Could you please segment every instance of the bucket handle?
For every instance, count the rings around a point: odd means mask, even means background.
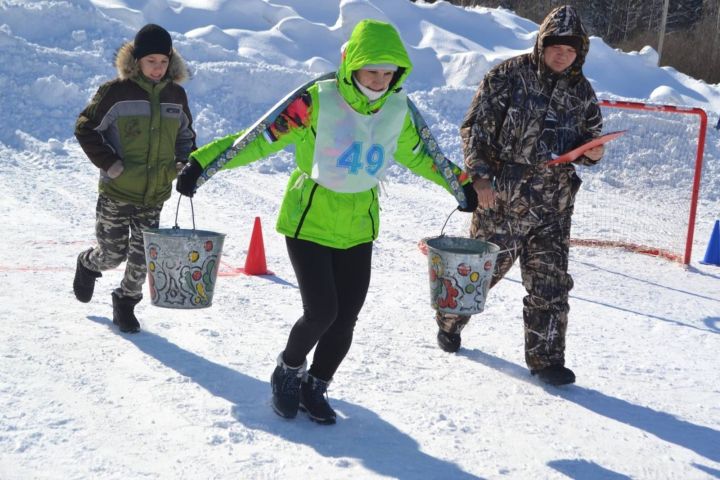
[[[176,209],[175,221],[175,225],[171,228],[174,229],[178,229],[180,228],[178,224],[178,218],[180,203],[181,198],[182,199],[183,195],[179,195],[178,201]],[[194,215],[194,210],[193,206],[192,199],[191,197],[188,197],[190,201],[191,213],[193,229],[194,230],[196,229]]]
[[[456,206],[450,213],[446,219],[441,229],[440,237],[444,236],[444,230],[451,216],[458,210]],[[507,249],[502,249],[497,252],[497,254],[504,253],[508,252],[512,250],[511,248],[505,248]]]
[[[446,226],[451,216],[457,211],[457,207],[455,208],[453,208],[453,209],[447,217],[441,229],[440,236],[444,236],[445,235],[444,232]]]

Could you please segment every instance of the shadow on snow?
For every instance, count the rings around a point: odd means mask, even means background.
[[[556,470],[572,479],[585,480],[631,480],[631,477],[609,470],[595,463],[585,460],[571,459],[566,460],[559,460],[548,462],[548,466]]]
[[[670,414],[634,404],[623,400],[606,395],[601,392],[576,385],[558,388],[540,384],[530,376],[527,369],[519,365],[475,349],[461,349],[458,354],[521,380],[538,385],[549,393],[563,398],[595,413],[639,429],[655,436],[660,439],[690,450],[712,461],[720,462],[720,432],[711,428],[694,424],[680,419]]]
[[[321,426],[311,423],[302,413],[294,420],[285,420],[275,415],[270,405],[270,370],[267,383],[206,359],[180,347],[157,335],[146,331],[133,335],[120,334],[108,318],[100,316],[87,316],[89,320],[107,327],[148,355],[196,383],[214,396],[223,398],[233,404],[232,411],[233,417],[248,428],[265,431],[294,443],[308,445],[324,457],[343,459],[351,458],[358,459],[363,466],[381,475],[397,478],[413,478],[474,480],[480,478],[464,471],[454,463],[436,458],[421,451],[417,442],[410,436],[402,432],[373,412],[359,405],[333,399],[333,407],[338,411],[339,423],[332,426]]]

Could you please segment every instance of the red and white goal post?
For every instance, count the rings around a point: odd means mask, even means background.
[[[618,101],[601,100],[605,132],[628,130],[624,135],[606,144],[604,158],[594,167],[578,167],[583,184],[575,205],[573,221],[572,244],[599,247],[619,247],[635,252],[658,256],[688,265],[691,258],[695,221],[702,170],[704,146],[707,127],[707,115],[703,109]]]

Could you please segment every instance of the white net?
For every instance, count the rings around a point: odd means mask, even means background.
[[[592,167],[577,167],[583,183],[577,198],[573,223],[573,243],[583,245],[616,246],[684,262],[689,227],[701,122],[701,116],[685,111],[665,111],[652,107],[642,110],[603,105],[604,132],[627,130],[625,134],[605,145],[605,154],[601,162]]]

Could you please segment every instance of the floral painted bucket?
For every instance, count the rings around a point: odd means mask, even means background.
[[[424,238],[422,242],[427,246],[431,300],[432,307],[440,312],[467,315],[483,312],[486,299],[500,247],[492,243],[476,239],[441,235],[437,237]]]
[[[149,287],[152,305],[169,308],[182,309],[208,308],[211,304],[220,262],[225,234],[201,230],[176,228],[149,229],[144,231],[144,241]]]

